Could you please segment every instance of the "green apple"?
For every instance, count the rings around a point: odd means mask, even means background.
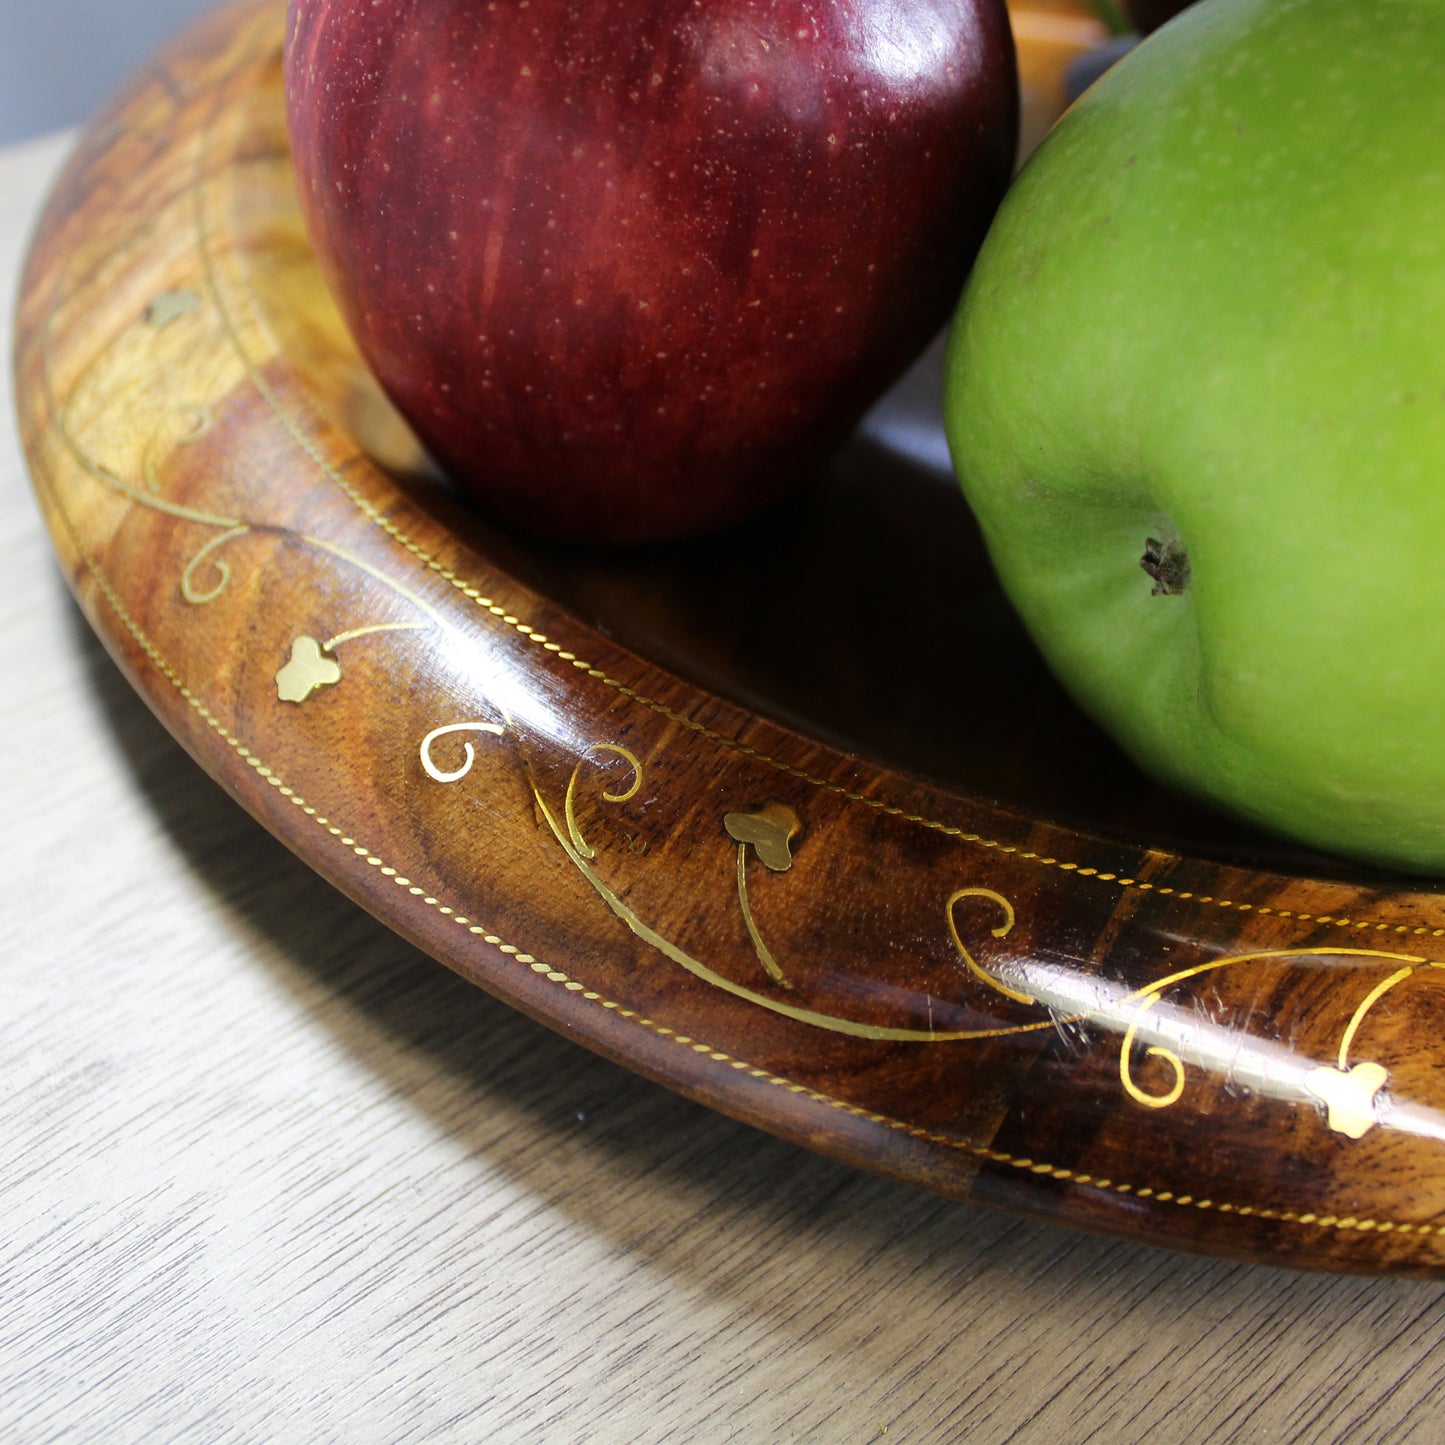
[[[954,461],[1006,589],[1058,676],[1145,768],[1166,782],[1318,848],[1389,866],[1445,874],[1445,85],[1445,2],[1428,0],[1204,0],[1139,46],[1074,105],[1023,172],[1001,210],[968,285],[950,344],[944,409]]]

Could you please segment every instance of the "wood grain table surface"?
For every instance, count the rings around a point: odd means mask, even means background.
[[[513,1013],[402,942],[296,861],[186,758],[121,679],[69,600],[36,513],[15,437],[7,342],[0,449],[4,920],[0,964],[0,1441],[48,1441],[819,1441],[1438,1441],[1445,1438],[1445,1297],[1439,1284],[1295,1273],[1178,1256],[995,1216],[819,1159],[671,1095]],[[23,242],[68,141],[59,136],[0,152],[0,310],[7,339]]]

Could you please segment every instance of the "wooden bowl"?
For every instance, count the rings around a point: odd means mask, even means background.
[[[177,40],[86,131],[43,216],[24,278],[16,350],[22,435],[55,546],[87,615],[137,689],[202,765],[311,866],[448,966],[588,1046],[715,1107],[838,1158],[994,1206],[1176,1247],[1326,1268],[1438,1272],[1445,1263],[1445,908],[1438,893],[1287,850],[1163,796],[1141,778],[1058,692],[1002,602],[941,452],[929,358],[816,483],[757,523],[707,542],[622,557],[540,547],[491,531],[433,476],[363,370],[318,279],[292,196],[280,88],[280,0],[241,0]]]

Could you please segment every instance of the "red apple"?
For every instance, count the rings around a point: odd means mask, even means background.
[[[394,401],[452,477],[501,519],[556,538],[632,542],[676,537],[735,521],[795,480],[835,444],[945,321],[1010,175],[1017,130],[1017,77],[1005,0],[290,0],[286,75],[291,136],[302,206],[323,268],[361,349]]]

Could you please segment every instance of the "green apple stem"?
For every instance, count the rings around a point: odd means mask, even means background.
[[[1164,542],[1149,536],[1146,540],[1145,550],[1139,564],[1153,581],[1152,595],[1182,595],[1187,589],[1190,578],[1190,563],[1187,549],[1176,538]]]

